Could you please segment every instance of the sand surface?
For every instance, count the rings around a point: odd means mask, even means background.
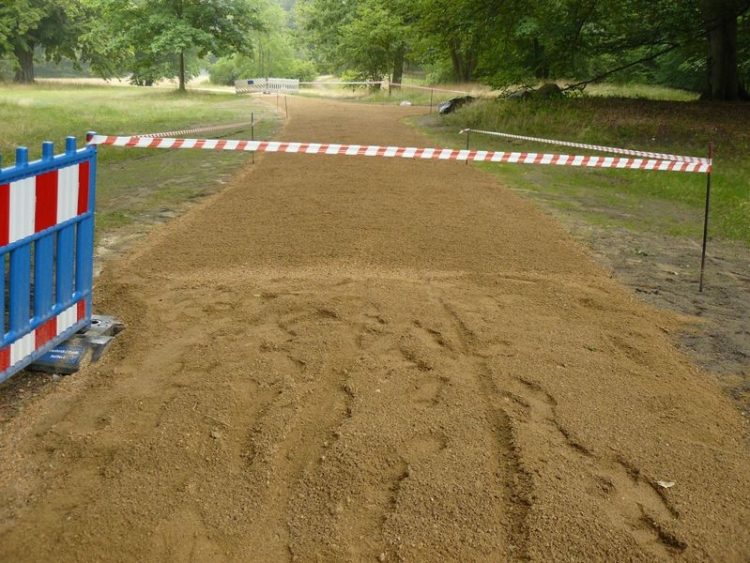
[[[224,191],[154,233],[131,254],[105,269],[96,288],[96,309],[122,317],[128,326],[103,362],[59,383],[0,428],[0,561],[427,561],[659,561],[747,561],[750,557],[750,452],[745,421],[708,375],[695,368],[672,344],[681,320],[649,308],[610,278],[553,220],[482,172],[460,163],[281,154],[261,156]],[[290,120],[281,136],[285,140],[423,146],[429,142],[400,121],[415,108],[388,108],[305,98],[289,98]]]

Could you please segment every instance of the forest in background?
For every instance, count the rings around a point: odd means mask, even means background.
[[[272,76],[310,79],[321,73],[375,80],[387,77],[398,84],[406,71],[424,76],[427,83],[480,81],[497,88],[556,81],[573,90],[594,81],[613,81],[665,85],[698,92],[707,100],[747,100],[750,77],[750,0],[450,0],[91,0],[4,0],[0,10],[0,56],[6,76],[18,82],[32,82],[37,64],[66,62],[78,71],[105,78],[128,76],[134,84],[149,85],[160,79],[177,77],[182,90],[189,78],[208,68],[214,82],[228,84],[239,77]]]

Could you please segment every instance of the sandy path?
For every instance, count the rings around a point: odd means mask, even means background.
[[[482,173],[462,164],[268,154],[224,192],[154,234],[131,256],[105,271],[97,287],[98,309],[125,317],[129,327],[103,364],[53,387],[0,430],[0,560],[282,561],[287,560],[594,560],[651,561],[663,559],[746,561],[750,556],[750,462],[744,420],[706,375],[692,368],[669,341],[677,320],[648,309],[605,275],[553,221]],[[399,121],[405,110],[294,98],[285,139],[423,145],[427,142]],[[660,489],[657,480],[675,481],[673,489]]]

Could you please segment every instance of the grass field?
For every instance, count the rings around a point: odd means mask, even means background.
[[[268,138],[280,123],[272,108],[256,99],[228,94],[197,92],[181,95],[169,90],[126,87],[46,84],[29,87],[0,86],[0,153],[6,166],[13,163],[15,146],[28,146],[31,160],[40,156],[42,140],[54,141],[60,153],[65,136],[74,135],[83,143],[85,132],[91,130],[106,134],[143,134],[196,127],[249,121],[252,111],[259,122],[255,129],[256,138]],[[148,222],[172,210],[187,200],[215,191],[235,169],[251,157],[243,153],[212,154],[210,159],[201,151],[126,150],[105,147],[100,149],[97,195],[97,235],[136,223]],[[250,138],[250,130],[239,128],[205,135]]]
[[[750,243],[750,160],[747,156],[750,145],[750,108],[742,105],[714,105],[695,102],[671,102],[641,99],[585,97],[576,99],[545,101],[480,101],[449,116],[417,120],[441,145],[459,147],[466,145],[466,138],[457,132],[466,127],[566,140],[705,157],[709,141],[716,144],[715,170],[713,177],[712,231],[715,236]],[[619,171],[604,169],[587,170],[551,167],[511,165],[481,165],[499,175],[507,185],[541,197],[562,209],[575,209],[592,222],[699,238],[702,228],[701,217],[705,194],[705,176],[696,174]],[[583,150],[512,141],[473,134],[471,138],[471,148],[481,149],[588,154]]]

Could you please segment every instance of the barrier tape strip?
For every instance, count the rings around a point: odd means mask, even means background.
[[[262,121],[258,120],[254,122],[250,121],[221,125],[211,126],[189,129],[156,133],[144,134],[143,137],[171,137],[195,133],[218,131],[221,130],[246,128],[258,124]]]
[[[501,163],[535,164],[565,166],[704,173],[711,172],[711,165],[707,163],[632,158],[512,152],[463,150],[388,146],[256,141],[235,140],[159,138],[140,136],[115,136],[93,135],[87,139],[89,144],[117,146],[131,148],[193,149],[282,153],[316,154],[435,160],[448,160]]]
[[[618,154],[672,161],[704,164],[709,166],[713,163],[709,158],[687,156],[641,151],[612,147],[586,144],[518,135],[506,133],[489,131],[468,128],[460,131],[459,134],[463,134],[469,132],[498,137],[571,147]]]

